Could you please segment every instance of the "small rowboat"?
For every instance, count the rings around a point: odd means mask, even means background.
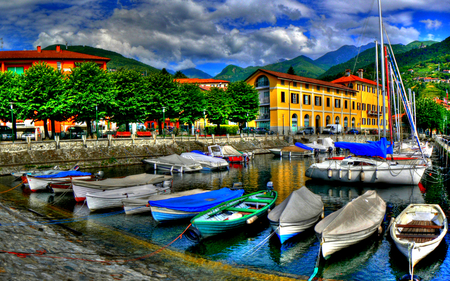
[[[402,211],[398,217],[394,219],[390,229],[390,234],[396,246],[402,254],[408,258],[410,265],[410,273],[413,277],[413,269],[416,264],[436,248],[445,236],[448,230],[448,224],[446,216],[441,207],[436,204],[411,204]]]
[[[277,198],[277,192],[273,190],[263,190],[230,200],[203,212],[194,217],[191,221],[192,226],[187,230],[186,235],[187,238],[192,241],[197,242],[204,238],[226,233],[252,223],[259,218],[267,216],[267,214],[273,207]]]

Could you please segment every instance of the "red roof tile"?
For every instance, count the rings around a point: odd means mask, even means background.
[[[108,58],[91,55],[74,52],[66,50],[61,50],[57,53],[56,50],[42,50],[40,53],[36,50],[28,50],[26,51],[0,51],[0,60],[8,60],[27,59],[32,60],[47,59],[45,60],[52,59],[62,59],[85,60],[96,60],[109,61],[112,59]]]
[[[224,80],[212,79],[208,79],[190,78],[181,78],[179,79],[175,79],[177,82],[182,83],[196,83],[200,84],[207,83],[229,83],[229,81]]]
[[[264,69],[258,69],[245,80],[247,80],[254,75],[258,71],[267,73],[276,77],[285,79],[292,80],[314,84],[329,87],[337,88],[349,91],[356,91],[343,85],[338,84],[331,82],[324,81],[316,79],[299,76],[280,72],[272,71]]]

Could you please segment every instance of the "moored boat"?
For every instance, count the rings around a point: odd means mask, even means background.
[[[211,170],[209,171],[218,170],[224,170],[229,168],[229,163],[225,160],[221,158],[214,157],[207,155],[200,151],[194,150],[195,151],[182,153],[180,156],[190,160],[196,161],[202,165],[204,171],[205,170]]]
[[[311,227],[323,216],[324,206],[320,195],[317,195],[310,191],[307,187],[304,186],[292,192],[282,203],[278,205],[267,215],[271,226],[279,238],[281,243]]]
[[[308,149],[304,148],[302,148],[296,145],[292,145],[287,147],[270,149],[269,150],[271,153],[278,157],[290,157],[288,158],[295,157],[304,157],[313,156],[314,152],[312,148]]]
[[[148,164],[156,170],[158,169],[173,172],[184,173],[193,172],[197,172],[203,169],[202,165],[197,161],[190,159],[188,159],[176,154],[171,155],[162,157],[145,159],[142,160],[143,163]]]
[[[274,207],[277,196],[277,192],[273,190],[263,190],[230,200],[203,212],[194,217],[191,221],[192,226],[188,230],[186,233],[186,237],[192,241],[197,242],[202,239],[236,230],[255,221],[259,218],[266,216],[270,209]]]
[[[436,204],[410,204],[395,218],[393,218],[393,222],[390,227],[390,235],[399,251],[407,258],[410,264],[410,274],[413,275],[413,269],[416,264],[434,250],[441,242],[445,236],[448,230],[448,224],[446,216],[444,212],[440,206]]]
[[[159,200],[178,197],[190,195],[208,192],[211,190],[196,189],[192,189],[194,190],[182,191],[183,192],[170,193],[170,196],[166,196],[169,194],[161,195],[154,195],[144,198],[134,199],[128,198],[121,200],[124,208],[125,214],[130,215],[139,213],[150,212],[151,208],[148,202],[150,200]]]
[[[61,171],[55,174],[41,175],[31,176],[33,175],[26,175],[27,179],[30,190],[34,192],[41,190],[46,190],[49,183],[56,182],[63,182],[72,179],[80,179],[78,180],[90,179],[95,176],[91,173],[72,170],[70,171]]]
[[[380,228],[383,221],[386,210],[386,205],[384,200],[373,190],[369,190],[353,200],[340,209],[330,214],[318,223],[314,229],[321,244],[321,249],[322,255],[326,260],[334,253],[359,242],[367,238]]]
[[[167,194],[171,192],[171,186],[164,186],[146,185],[144,186],[137,186],[127,187],[109,190],[103,190],[94,192],[90,192],[86,193],[86,201],[88,208],[92,211],[103,209],[108,209],[121,207],[123,206],[122,201],[124,199],[135,199],[148,198],[154,195],[163,194]]]
[[[218,145],[210,145],[212,146],[208,146],[208,152],[210,156],[221,158],[225,159],[227,162],[232,163],[242,163],[248,161],[250,157],[250,155],[246,153],[243,153],[237,150],[233,147],[229,145],[222,146]]]
[[[92,193],[104,190],[111,190],[129,187],[140,186],[172,186],[172,177],[164,175],[150,174],[143,173],[141,174],[133,175],[125,177],[119,178],[109,178],[101,180],[97,180],[93,181],[85,180],[72,179],[72,186],[74,194],[75,200],[78,202],[83,202],[86,198],[86,193]]]
[[[225,187],[225,188],[204,193],[190,195],[172,198],[171,195],[167,195],[167,198],[163,198],[159,200],[149,200],[149,204],[151,208],[152,215],[155,220],[159,222],[164,222],[183,219],[190,219],[200,213],[223,202],[239,197],[243,194],[244,190],[233,190]]]

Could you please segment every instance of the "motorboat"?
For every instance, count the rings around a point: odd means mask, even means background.
[[[313,149],[308,149],[302,148],[296,145],[291,145],[293,146],[286,146],[288,147],[269,149],[271,153],[278,157],[289,157],[287,158],[296,157],[306,157],[315,155]]]
[[[210,145],[212,146],[208,146],[208,155],[215,157],[222,158],[226,160],[227,162],[232,163],[240,163],[247,162],[251,156],[249,153],[244,153],[239,151],[233,147],[229,145],[219,146],[221,145]]]
[[[395,218],[392,219],[393,223],[390,226],[390,235],[399,251],[408,259],[410,272],[413,277],[413,268],[417,263],[433,251],[434,251],[444,238],[448,230],[448,224],[446,216],[444,212],[440,206],[436,204],[410,204]]]
[[[386,210],[386,202],[373,190],[369,190],[348,203],[340,209],[328,215],[316,225],[314,229],[320,242],[322,255],[326,260],[333,254],[345,248],[355,244],[369,237],[378,230],[381,232],[381,224],[384,218]]]
[[[88,208],[92,211],[103,209],[108,209],[121,207],[123,206],[122,201],[124,199],[135,199],[148,198],[154,195],[163,194],[167,194],[171,192],[171,186],[164,186],[146,185],[144,186],[133,186],[107,190],[102,190],[91,192],[86,193],[86,201]]]
[[[202,165],[198,161],[182,157],[177,154],[172,154],[172,155],[154,158],[151,158],[142,160],[143,163],[148,164],[155,170],[160,169],[158,170],[170,171],[171,173],[175,172],[180,173],[197,172],[203,169]]]
[[[304,145],[317,151],[320,153],[327,153],[332,152],[335,148],[334,142],[331,138],[327,137],[325,138],[319,138],[311,143],[308,143],[304,144]]]
[[[214,190],[209,192],[178,197],[175,197],[170,194],[157,200],[149,200],[148,202],[151,208],[152,215],[155,221],[162,222],[184,219],[190,219],[200,213],[229,200],[240,197],[244,193],[244,189],[237,189],[233,190],[225,187],[218,190]]]
[[[144,187],[161,186],[165,187],[172,186],[172,177],[164,175],[151,174],[141,173],[143,174],[131,175],[126,177],[116,178],[110,178],[99,180],[88,180],[72,179],[72,186],[74,194],[74,197],[77,202],[83,202],[86,198],[86,193],[93,193],[105,190],[112,190],[131,187]]]
[[[269,222],[272,228],[276,233],[282,243],[311,227],[324,215],[324,205],[320,195],[317,195],[312,192],[305,186],[304,186],[294,191],[281,203],[274,208],[268,215]]]
[[[203,169],[203,170],[207,170],[211,171],[216,170],[224,170],[229,168],[229,163],[224,159],[207,155],[201,151],[195,150],[190,152],[185,152],[180,155],[182,157],[196,161],[202,165]]]

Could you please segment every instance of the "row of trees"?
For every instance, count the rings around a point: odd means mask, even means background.
[[[91,132],[91,121],[96,119],[96,112],[99,119],[107,117],[113,122],[120,124],[158,120],[160,131],[163,114],[163,106],[165,110],[165,118],[178,119],[183,123],[191,125],[197,120],[204,117],[204,112],[211,122],[218,125],[223,124],[228,120],[242,124],[256,118],[258,114],[259,102],[258,92],[250,85],[242,81],[229,84],[228,89],[213,88],[209,91],[202,91],[197,84],[182,84],[175,82],[172,76],[165,73],[159,73],[143,76],[138,72],[131,70],[122,70],[110,73],[101,69],[93,62],[76,63],[76,67],[67,75],[43,62],[34,65],[27,70],[24,75],[16,75],[10,72],[0,73],[0,119],[4,121],[11,121],[15,124],[11,119],[10,102],[14,102],[14,119],[51,120],[53,129],[55,121],[72,120],[76,122],[86,122],[89,132]],[[45,137],[48,137],[47,122],[44,122]]]

